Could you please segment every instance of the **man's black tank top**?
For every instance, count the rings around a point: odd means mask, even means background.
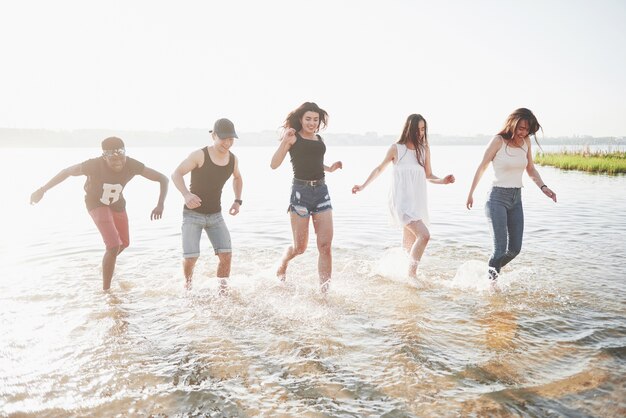
[[[326,151],[326,147],[321,137],[317,135],[318,140],[308,140],[303,138],[298,134],[296,134],[296,141],[291,147],[289,151],[294,175],[294,178],[304,180],[318,180],[324,178],[324,155]]]
[[[221,212],[221,196],[223,187],[225,183],[232,174],[234,170],[235,156],[229,150],[229,160],[227,165],[223,166],[216,165],[211,159],[208,151],[208,147],[203,147],[204,159],[203,166],[194,168],[191,172],[191,176],[190,191],[202,200],[201,207],[190,209],[200,213],[207,214],[217,213]]]

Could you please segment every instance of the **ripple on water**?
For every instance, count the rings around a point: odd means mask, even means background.
[[[478,248],[438,248],[423,260],[417,279],[406,278],[407,260],[401,250],[392,247],[378,254],[339,248],[335,254],[335,273],[329,295],[320,294],[312,251],[293,261],[285,284],[273,277],[280,250],[242,250],[248,262],[234,266],[228,296],[219,296],[214,260],[208,258],[198,265],[192,291],[185,291],[177,254],[168,255],[140,252],[120,262],[111,293],[101,293],[98,260],[75,256],[67,262],[41,264],[42,276],[23,277],[11,297],[1,296],[2,331],[2,414],[59,415],[159,415],[185,414],[242,416],[287,414],[425,416],[512,414],[590,414],[598,407],[610,414],[619,411],[623,383],[625,334],[622,312],[595,301],[553,266],[521,261],[502,273],[499,291],[495,293],[484,276],[485,266]],[[469,259],[457,265],[450,259]]]

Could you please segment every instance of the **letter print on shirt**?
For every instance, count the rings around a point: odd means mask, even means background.
[[[99,201],[106,205],[110,205],[118,201],[120,197],[123,187],[121,184],[113,184],[103,183],[103,192],[102,196]]]

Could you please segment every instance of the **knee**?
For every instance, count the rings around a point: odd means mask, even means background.
[[[219,262],[223,264],[230,265],[232,258],[232,253],[228,252],[224,252],[226,253],[218,253]]]
[[[327,255],[331,253],[331,241],[326,241],[324,242],[318,242],[317,246],[320,254]]]
[[[193,268],[195,265],[198,259],[197,257],[192,257],[194,258],[184,258],[183,261],[183,265],[184,267]]]
[[[306,250],[307,248],[307,244],[305,243],[296,243],[293,247],[293,251],[295,255],[299,255],[303,254]]]
[[[119,246],[115,246],[107,248],[106,249],[106,255],[113,256],[117,256],[125,247],[121,246],[123,245],[117,245]]]
[[[427,243],[430,239],[431,236],[429,231],[427,230],[421,233],[419,237],[422,242]]]
[[[233,257],[233,253],[218,253],[217,256],[220,260],[226,263],[230,263],[230,259],[231,261]]]
[[[511,258],[512,259],[519,255],[520,251],[520,249],[509,249],[511,250],[507,251],[507,256]]]

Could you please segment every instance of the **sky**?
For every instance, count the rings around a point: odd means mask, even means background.
[[[548,137],[587,135],[598,137],[626,135],[626,0],[509,0],[438,1],[298,0],[160,1],[19,0],[0,4],[0,127],[56,130],[101,129],[168,131],[181,128],[208,128],[220,117],[233,119],[239,133],[278,129],[289,112],[305,101],[315,101],[331,115],[327,132],[399,134],[408,114],[420,113],[428,120],[430,133],[466,136],[492,134],[498,131],[509,113],[520,106],[532,109]]]

